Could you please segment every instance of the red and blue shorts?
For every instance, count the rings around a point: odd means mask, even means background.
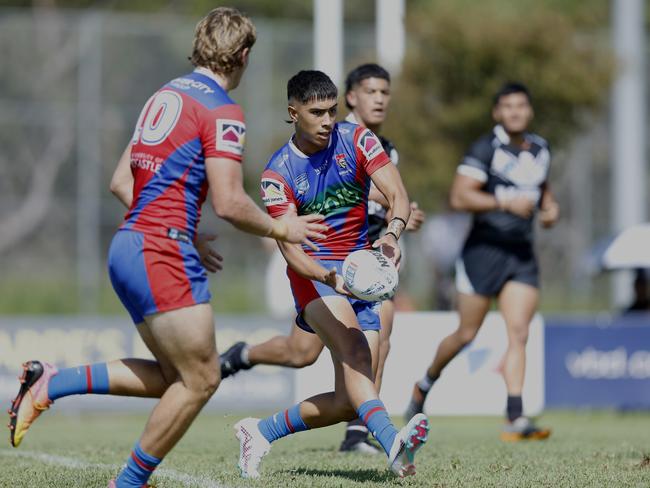
[[[136,324],[142,323],[145,316],[211,301],[206,270],[201,263],[198,253],[191,242],[129,230],[119,230],[115,235],[110,246],[108,260],[109,275],[114,289]]]
[[[312,281],[301,276],[294,271],[289,267],[287,267],[287,275],[290,282],[296,310],[297,314],[296,323],[300,328],[311,333],[315,332],[307,323],[304,318],[304,309],[310,302],[319,298],[327,296],[342,296],[329,286],[317,281]],[[380,330],[381,326],[380,321],[380,314],[381,302],[371,302],[350,297],[344,297],[347,298],[356,314],[358,322],[362,330]],[[343,261],[335,260],[315,260],[328,270],[335,266],[338,274],[342,274],[341,271]]]

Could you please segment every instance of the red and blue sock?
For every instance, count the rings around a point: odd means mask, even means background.
[[[304,431],[309,429],[300,415],[300,404],[297,404],[286,410],[277,413],[260,421],[258,425],[259,430],[270,443],[285,436],[298,432]]]
[[[357,411],[359,417],[383,448],[388,456],[395,438],[398,432],[392,423],[387,413],[384,405],[382,401],[378,399],[369,400],[360,405]]]
[[[59,398],[76,394],[107,394],[109,391],[109,381],[107,367],[106,363],[97,363],[95,364],[63,369],[50,379],[48,386],[48,397],[53,401]]]
[[[141,488],[146,484],[153,472],[162,460],[144,452],[138,441],[132,451],[125,468],[120,474],[116,480],[116,488]]]

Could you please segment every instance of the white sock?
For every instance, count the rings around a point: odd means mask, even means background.
[[[418,381],[417,384],[420,389],[425,392],[428,392],[432,387],[437,378],[432,378],[427,375],[429,374],[425,374],[423,378]]]
[[[247,366],[250,366],[249,357],[250,346],[246,345],[242,350],[241,353],[240,358],[243,363]]]

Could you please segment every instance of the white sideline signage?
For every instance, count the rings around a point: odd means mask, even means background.
[[[430,415],[504,415],[506,403],[506,388],[501,372],[507,345],[506,325],[498,312],[490,312],[475,339],[448,365],[428,396],[424,411]],[[391,415],[401,415],[405,410],[410,398],[414,382],[421,378],[432,360],[438,345],[442,339],[455,330],[458,324],[458,315],[454,312],[417,312],[413,313],[397,313],[391,338],[391,350],[386,364],[380,396]],[[544,324],[541,315],[536,315],[532,321],[526,350],[527,364],[523,396],[524,410],[527,415],[538,415],[544,407]],[[333,390],[334,376],[329,352],[325,350],[314,365],[295,372],[295,401],[301,401],[315,394]]]

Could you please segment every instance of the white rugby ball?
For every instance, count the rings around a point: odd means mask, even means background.
[[[392,261],[379,251],[375,250],[359,250],[348,255],[342,266],[342,273],[346,286],[355,297],[368,301],[381,301],[392,298],[398,284],[398,272]]]

